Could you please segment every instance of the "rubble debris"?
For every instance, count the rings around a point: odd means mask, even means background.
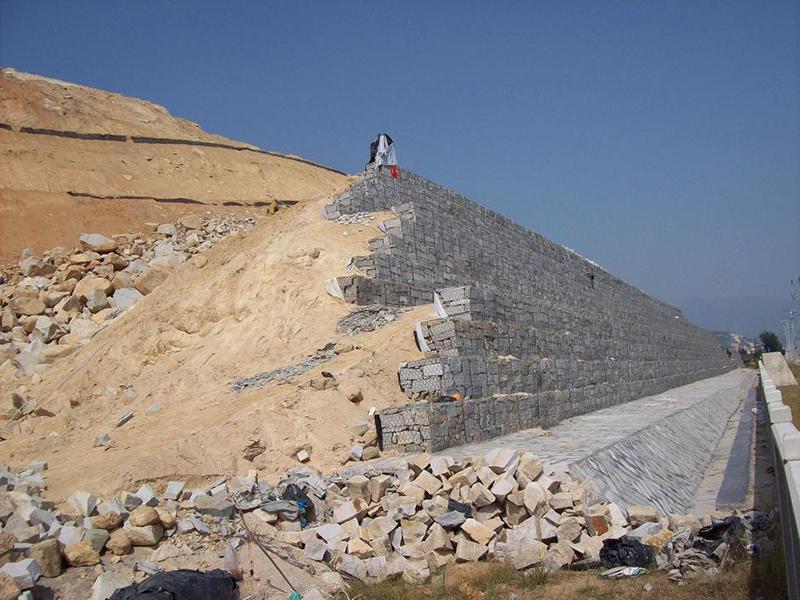
[[[646,568],[631,566],[617,566],[602,572],[601,577],[612,579],[617,579],[625,577],[633,577],[641,575],[647,572]]]
[[[255,223],[253,217],[192,215],[189,228],[181,223],[157,225],[158,233],[141,235],[125,234],[110,238],[98,233],[82,233],[79,239],[80,248],[54,248],[38,257],[26,249],[17,264],[0,268],[0,350],[3,357],[8,358],[17,373],[28,376],[36,374],[54,361],[73,352],[162,283],[179,266],[192,257],[197,258],[226,236],[251,230]]]
[[[382,328],[395,321],[399,315],[409,309],[391,307],[379,305],[371,305],[356,308],[338,322],[337,327],[337,332],[346,334],[352,336]]]
[[[231,384],[231,389],[238,392],[247,389],[260,387],[274,380],[283,381],[289,380],[333,359],[335,356],[334,348],[335,344],[329,343],[301,361],[292,365],[281,367],[273,370],[260,373],[251,377],[236,379]]]
[[[362,225],[375,220],[375,215],[367,212],[358,212],[351,214],[345,214],[338,217],[335,221],[337,224],[344,225]]]
[[[165,561],[211,547],[222,556],[254,536],[284,559],[313,573],[325,573],[375,583],[392,576],[416,583],[428,581],[437,570],[451,563],[499,560],[519,570],[535,567],[545,569],[611,567],[606,576],[632,576],[653,563],[675,581],[701,574],[714,574],[724,565],[766,543],[767,532],[776,521],[773,516],[752,512],[721,518],[703,517],[703,529],[692,515],[672,515],[634,527],[623,509],[588,492],[590,485],[521,451],[497,449],[482,457],[458,458],[425,454],[354,466],[326,478],[304,464],[291,469],[273,486],[259,480],[256,471],[229,478],[220,477],[203,488],[187,489],[183,481],[169,481],[160,490],[143,483],[135,493],[125,491],[105,500],[83,490],[70,495],[67,512],[62,512],[41,495],[47,473],[45,462],[33,461],[16,471],[0,468],[0,520],[4,525],[0,540],[0,585],[7,575],[16,587],[29,590],[41,576],[49,577],[66,567],[91,566],[100,571],[121,560],[143,573],[169,575],[172,571],[162,572]],[[128,584],[110,576],[96,585],[108,589]],[[153,548],[146,561],[137,547]],[[365,436],[369,431],[358,427],[353,433]],[[125,593],[140,593],[143,589],[132,586]]]

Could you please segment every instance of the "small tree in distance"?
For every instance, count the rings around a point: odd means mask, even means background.
[[[763,346],[765,352],[783,352],[784,349],[778,337],[774,332],[768,331],[763,331],[759,334],[759,338]]]

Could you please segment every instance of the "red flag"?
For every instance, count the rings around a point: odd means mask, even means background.
[[[396,179],[399,178],[399,171],[397,165],[392,165],[391,170],[391,177]]]

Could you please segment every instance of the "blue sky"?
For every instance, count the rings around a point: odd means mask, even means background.
[[[774,314],[761,310],[755,296],[788,303],[788,280],[800,275],[800,5],[795,1],[548,2],[152,2],[49,2],[0,0],[0,61],[2,65],[140,97],[166,106],[172,113],[198,122],[207,130],[276,150],[295,153],[353,173],[364,165],[370,139],[384,129],[396,139],[401,165],[449,186],[582,253],[655,296],[685,307],[692,297],[713,304],[700,323],[712,327],[777,328]]]

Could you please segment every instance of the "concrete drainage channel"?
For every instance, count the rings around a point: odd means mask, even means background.
[[[693,507],[695,493],[703,478],[712,455],[724,432],[729,419],[742,402],[741,398],[722,392],[645,428],[631,436],[600,451],[572,466],[571,471],[594,482],[601,493],[623,505],[653,504],[666,514],[690,511]]]

